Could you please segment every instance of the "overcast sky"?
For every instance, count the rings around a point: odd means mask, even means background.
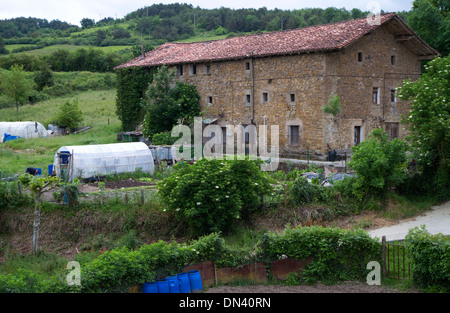
[[[191,0],[180,1],[158,0],[154,1],[148,0],[46,0],[1,0],[0,5],[0,19],[8,19],[16,17],[30,17],[43,18],[49,21],[56,19],[68,22],[75,25],[80,25],[81,18],[89,18],[97,21],[106,17],[121,18],[127,14],[140,8],[157,3],[187,3],[197,7],[208,9],[224,7],[233,9],[244,8],[259,8],[264,6],[268,9],[272,9],[276,8],[286,10],[305,8],[325,8],[329,7],[344,8],[348,10],[356,8],[366,11],[370,11],[375,12],[373,3],[379,4],[380,8],[386,12],[407,11],[411,9],[413,0],[313,0],[262,0],[258,1],[242,0]]]

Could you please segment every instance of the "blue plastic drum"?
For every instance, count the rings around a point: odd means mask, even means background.
[[[169,285],[169,281],[165,280],[161,280],[156,282],[158,289],[158,293],[170,293]]]
[[[156,283],[154,282],[150,282],[152,283],[145,283],[143,284],[143,288],[142,293],[158,293],[158,288]]]
[[[193,270],[195,271],[189,271],[188,274],[190,282],[190,286],[192,294],[193,293],[201,293],[202,291],[202,282],[200,272],[197,270]]]
[[[189,293],[191,292],[190,283],[189,277],[187,273],[178,273],[177,275],[179,283],[180,291],[180,293]]]
[[[178,277],[176,276],[169,276],[165,278],[169,283],[169,292],[172,293],[180,293],[179,283],[178,281]]]

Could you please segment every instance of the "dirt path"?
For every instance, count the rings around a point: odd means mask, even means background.
[[[384,286],[369,285],[364,283],[356,282],[343,282],[343,283],[332,285],[325,285],[321,283],[314,285],[288,286],[282,285],[264,285],[242,286],[222,286],[208,289],[204,293],[415,293],[418,291],[412,291],[404,292]]]

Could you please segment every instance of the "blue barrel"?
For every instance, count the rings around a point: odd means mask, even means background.
[[[180,293],[179,283],[178,278],[177,276],[169,276],[165,278],[169,283],[169,292],[172,293]]]
[[[158,290],[158,293],[170,293],[169,285],[169,281],[165,280],[161,280],[156,282]]]
[[[54,165],[52,164],[50,165],[48,165],[48,176],[51,176],[53,172]]]
[[[193,270],[195,271],[189,271],[188,274],[190,282],[190,286],[192,294],[193,293],[201,293],[202,291],[202,282],[200,272],[197,270]]]
[[[190,283],[189,277],[187,273],[178,273],[177,275],[179,283],[180,291],[180,293],[189,293],[191,292]]]
[[[37,168],[37,173],[38,171],[37,175],[42,175],[42,171],[41,168]]]
[[[154,282],[150,282],[152,283],[145,283],[143,284],[143,288],[142,293],[158,293],[158,287],[156,283]]]

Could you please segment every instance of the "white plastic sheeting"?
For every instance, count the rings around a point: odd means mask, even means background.
[[[0,122],[0,142],[3,142],[4,134],[6,133],[13,136],[17,136],[23,138],[28,138],[47,137],[47,131],[41,123],[37,122],[29,121],[24,122]]]
[[[69,152],[71,156],[68,158],[69,163],[66,167],[68,180],[72,182],[74,178],[87,178],[112,174],[117,173],[133,172],[140,168],[143,172],[153,174],[154,168],[154,162],[152,154],[150,150],[146,144],[141,142],[133,142],[131,143],[124,143],[95,145],[73,146],[64,146],[58,149],[54,157],[54,169],[56,176],[61,177],[61,170],[65,167],[60,165],[60,157],[58,153],[65,151]]]

